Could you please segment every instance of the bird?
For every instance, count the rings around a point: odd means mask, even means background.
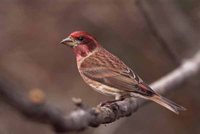
[[[79,72],[86,84],[87,84],[91,87],[96,91],[105,95],[112,96],[116,97],[114,101],[119,101],[125,98],[130,97],[140,98],[152,101],[157,103],[173,112],[177,114],[181,111],[187,110],[183,107],[170,100],[162,96],[155,91],[147,84],[143,81],[137,73],[136,73],[121,60],[119,58],[108,51],[90,34],[84,31],[74,31],[67,37],[63,39],[60,43],[65,45],[71,47],[75,55],[77,63],[77,67]]]

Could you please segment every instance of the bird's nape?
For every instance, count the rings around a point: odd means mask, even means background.
[[[88,33],[83,31],[76,31],[72,33],[71,33],[68,37],[62,40],[61,43],[62,44],[72,47],[75,54],[78,59],[79,60],[85,57],[89,54],[93,52],[96,48],[100,47],[99,43],[97,42],[95,38]]]

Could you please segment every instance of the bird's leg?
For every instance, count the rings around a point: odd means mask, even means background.
[[[115,102],[122,101],[127,97],[124,96],[115,96],[115,100],[111,100],[102,102],[98,105],[100,106],[104,106]]]
[[[105,101],[100,103],[99,106],[103,106],[108,105],[112,103],[124,100],[126,98],[122,98],[119,100],[111,100]]]

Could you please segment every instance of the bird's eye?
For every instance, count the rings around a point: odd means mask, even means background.
[[[79,41],[83,41],[85,39],[83,38],[85,37],[81,36],[76,39]]]

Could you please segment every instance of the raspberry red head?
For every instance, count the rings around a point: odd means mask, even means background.
[[[77,58],[79,59],[86,56],[90,53],[94,51],[97,47],[101,47],[100,46],[97,41],[96,41],[94,37],[93,37],[89,34],[87,32],[81,31],[76,31],[72,33],[68,36],[68,37],[62,40],[61,43],[62,44],[72,47],[74,52],[75,53]]]

